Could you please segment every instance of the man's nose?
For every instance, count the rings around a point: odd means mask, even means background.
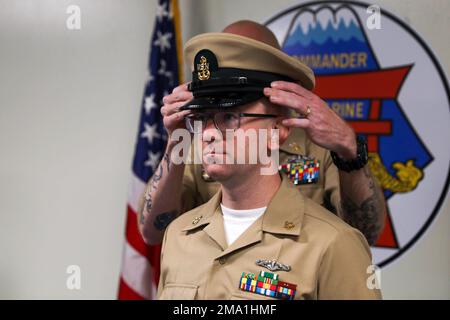
[[[202,138],[203,136],[203,141],[212,142],[221,138],[220,136],[221,134],[220,132],[215,126],[212,119],[208,119],[206,123],[205,127],[203,131]]]

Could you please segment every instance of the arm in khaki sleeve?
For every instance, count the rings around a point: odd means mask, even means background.
[[[182,209],[181,213],[187,212],[196,207],[202,204],[202,202],[199,196],[199,192],[195,176],[195,164],[186,164],[185,167],[183,179],[182,184],[182,191],[181,195]]]
[[[157,291],[157,299],[160,300],[161,298],[162,293],[164,289],[166,271],[165,270],[164,256],[167,238],[168,228],[167,228],[163,238],[161,249],[160,262],[160,274],[158,286]]]
[[[339,173],[337,168],[332,161],[332,159],[329,151],[326,151],[326,155],[324,157],[323,163],[321,164],[322,168],[322,172],[325,172],[324,187],[325,193],[324,197],[325,207],[334,213],[341,218],[343,218],[341,203]]]
[[[372,273],[368,272],[369,268],[372,264],[370,250],[366,240],[362,234],[355,229],[347,229],[345,230],[340,230],[330,243],[323,256],[319,272],[318,287],[318,299],[375,299],[382,299],[380,289],[373,289],[369,288]]]

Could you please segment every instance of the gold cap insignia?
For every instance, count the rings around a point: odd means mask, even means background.
[[[194,59],[194,68],[192,76],[193,80],[197,80],[202,81],[210,79],[214,74],[214,72],[218,71],[218,63],[216,55],[210,50],[206,49],[201,49],[196,55]]]
[[[197,64],[197,68],[198,72],[197,72],[199,81],[200,80],[208,80],[210,77],[209,64],[205,56],[201,56],[200,58],[200,62],[201,63]]]

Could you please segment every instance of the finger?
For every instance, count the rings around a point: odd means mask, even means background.
[[[294,93],[276,89],[269,88],[265,88],[264,93],[269,99],[272,103],[287,107],[293,109],[301,114],[307,114],[307,105],[309,101],[305,99],[305,98]]]
[[[282,124],[289,127],[303,128],[304,129],[308,128],[310,124],[310,120],[305,118],[288,118],[290,119],[286,119],[282,120]]]
[[[313,98],[314,94],[310,91],[304,88],[298,84],[293,82],[281,81],[275,81],[271,83],[271,87],[275,89],[283,90],[291,92],[300,95],[309,100]]]
[[[177,93],[181,91],[187,91],[188,89],[188,84],[191,82],[186,82],[188,83],[184,83],[176,87],[172,90],[172,93]]]
[[[180,92],[173,93],[164,97],[163,98],[163,103],[165,104],[169,104],[180,101],[186,101],[186,102],[193,99],[193,95],[192,92],[188,91],[178,91]]]
[[[167,121],[170,122],[177,122],[183,120],[185,116],[186,116],[192,112],[191,110],[184,110],[170,115],[166,117]]]
[[[175,113],[179,112],[179,108],[185,105],[188,101],[182,101],[174,103],[166,105],[165,104],[162,108],[161,106],[161,114],[164,116],[168,116]]]

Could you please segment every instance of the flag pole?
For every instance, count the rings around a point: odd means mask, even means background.
[[[178,74],[179,84],[184,83],[183,60],[182,58],[183,54],[182,44],[181,21],[181,17],[179,7],[178,0],[171,0],[171,6],[173,14],[174,23],[176,40],[177,53],[178,65]]]

